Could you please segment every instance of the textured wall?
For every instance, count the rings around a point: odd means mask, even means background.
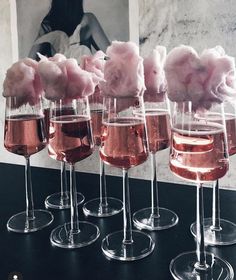
[[[199,51],[220,44],[225,48],[226,52],[234,56],[236,55],[236,51],[235,47],[236,41],[236,6],[234,0],[200,0],[196,1],[184,0],[139,0],[140,14],[140,33],[141,49],[142,53],[148,52],[157,44],[163,44],[170,50],[171,48],[180,44],[190,44]]]

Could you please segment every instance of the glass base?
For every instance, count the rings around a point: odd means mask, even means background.
[[[210,253],[206,253],[206,262],[209,268],[205,269],[200,269],[196,268],[197,258],[196,252],[187,252],[177,256],[176,258],[171,261],[170,266],[170,271],[174,279],[179,279],[198,280],[202,279],[207,280],[211,280],[215,279],[220,280],[234,280],[234,272],[230,264],[226,261],[217,257]]]
[[[204,236],[205,244],[213,246],[218,245],[228,245],[235,244],[236,242],[236,224],[233,223],[229,221],[220,218],[220,222],[221,230],[214,230],[212,227],[212,218],[207,218],[205,219],[204,220]],[[196,223],[194,223],[190,226],[190,230],[194,237],[196,237]]]
[[[7,229],[14,232],[21,233],[28,233],[38,231],[51,224],[54,218],[52,214],[48,211],[44,210],[34,210],[34,219],[30,220],[27,221],[26,217],[26,213],[25,211],[17,214],[13,216],[8,220],[7,225]]]
[[[141,229],[139,230],[144,229],[152,231],[157,230],[161,230],[170,228],[174,226],[178,223],[178,216],[172,211],[168,209],[163,208],[159,208],[159,216],[156,216],[152,214],[152,208],[144,208],[134,213],[133,217],[133,221],[136,228]]]
[[[45,201],[45,206],[48,210],[50,208],[53,209],[66,209],[70,208],[70,194],[69,192],[65,192],[62,197],[61,193],[56,193],[48,196]],[[79,205],[83,203],[85,198],[82,193],[77,193],[77,205]],[[64,198],[64,199],[62,198],[63,196]]]
[[[89,201],[84,204],[83,209],[85,215],[97,217],[108,217],[117,214],[121,212],[123,208],[123,202],[118,199],[110,197],[107,197],[106,200],[107,200],[107,204],[106,206],[102,206],[100,202],[100,198],[97,198]]]
[[[152,253],[153,249],[154,251],[155,244],[151,237],[147,234],[142,232],[132,230],[133,243],[125,244],[123,243],[124,233],[125,232],[121,231],[115,232],[108,235],[103,239],[101,247],[104,254],[110,259],[114,259],[124,261],[132,261],[144,258],[145,257]]]
[[[87,222],[79,222],[79,227],[80,229],[78,233],[71,234],[71,223],[67,223],[56,228],[51,232],[50,239],[52,245],[63,248],[67,248],[70,249],[83,247],[89,245],[94,242],[96,241],[100,234],[99,230],[97,226],[91,223]]]

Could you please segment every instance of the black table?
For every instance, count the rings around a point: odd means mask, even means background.
[[[0,280],[6,280],[14,272],[21,273],[24,280],[108,280],[167,280],[172,278],[169,272],[169,264],[172,258],[185,251],[195,250],[195,243],[189,229],[190,224],[195,220],[195,187],[164,183],[160,183],[160,206],[171,209],[179,215],[179,224],[171,229],[150,233],[156,243],[154,251],[149,257],[133,262],[123,262],[106,259],[100,249],[101,241],[105,235],[111,232],[122,229],[122,214],[107,218],[86,218],[80,209],[80,220],[87,220],[97,224],[101,232],[99,239],[88,247],[72,250],[56,248],[51,246],[49,236],[52,229],[69,220],[70,211],[52,210],[55,218],[53,223],[48,227],[40,231],[29,234],[19,234],[6,231],[6,224],[9,217],[25,209],[24,182],[24,166],[0,164],[0,176],[1,180],[0,199]],[[44,208],[44,200],[48,194],[60,191],[60,174],[58,170],[39,168],[32,168],[32,172],[35,208]],[[131,179],[130,183],[132,212],[142,208],[150,206],[150,181]],[[84,194],[87,200],[98,196],[99,188],[99,175],[77,173],[77,180],[78,190]],[[236,192],[221,190],[221,197],[222,209],[221,216],[236,223]],[[208,247],[207,250],[212,252],[230,262],[236,273],[236,245],[221,247]],[[107,176],[108,195],[122,198],[122,178]],[[211,189],[205,188],[205,216],[211,216]]]

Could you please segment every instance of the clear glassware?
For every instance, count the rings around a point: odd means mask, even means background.
[[[60,192],[54,193],[48,196],[45,200],[45,206],[48,210],[49,208],[53,209],[61,209],[61,210],[70,208],[70,194],[68,190],[67,180],[66,169],[66,164],[65,162],[61,162],[60,173]],[[44,109],[44,113],[46,128],[46,130],[47,142],[49,138],[49,134],[50,114],[50,101],[43,99]],[[82,204],[85,198],[84,198],[83,194],[79,193],[77,193],[77,201],[78,205]]]
[[[204,225],[205,243],[212,246],[219,245],[218,246],[236,244],[236,224],[228,220],[221,218],[220,211],[220,193],[219,180],[213,181],[212,202],[212,218],[204,218]],[[234,102],[225,101],[224,104],[225,118],[227,138],[229,156],[233,156],[236,152],[236,110]],[[190,226],[190,230],[194,237],[196,237],[196,223],[194,223]],[[214,117],[214,121],[217,121],[217,112],[207,116],[208,120]]]
[[[178,223],[178,216],[172,211],[168,209],[160,207],[159,205],[158,184],[157,180],[156,155],[157,151],[163,150],[169,147],[170,139],[170,120],[168,107],[165,98],[159,102],[145,102],[145,114],[150,155],[151,163],[151,207],[141,209],[134,213],[133,217],[133,221],[136,228],[140,229],[144,229],[152,231],[155,230],[161,230],[170,228],[174,226]],[[135,112],[135,114],[139,114],[139,112]]]
[[[206,280],[211,279],[234,279],[234,273],[230,264],[226,261],[205,250],[204,226],[203,222],[204,216],[203,189],[203,182],[216,180],[224,176],[228,169],[228,157],[226,136],[223,104],[219,104],[221,112],[221,122],[208,121],[204,116],[207,112],[201,112],[202,118],[196,121],[196,113],[192,111],[192,106],[191,102],[185,102],[181,103],[174,103],[171,112],[172,136],[171,134],[170,167],[171,171],[176,175],[186,180],[197,183],[196,202],[196,251],[192,252],[186,252],[179,255],[170,262],[170,271],[174,279],[202,279]],[[211,110],[215,110],[213,107]]]
[[[79,221],[78,216],[77,191],[76,186],[75,163],[86,158],[92,154],[94,146],[91,128],[91,123],[89,105],[87,96],[86,98],[68,100],[66,101],[62,100],[51,102],[50,111],[50,133],[48,147],[49,153],[52,158],[69,163],[70,167],[70,203],[71,215],[70,222],[59,226],[52,231],[50,237],[51,243],[55,246],[63,248],[77,248],[86,246],[92,243],[98,238],[100,233],[98,227],[92,223]]]
[[[100,165],[100,194],[99,198],[97,198],[87,201],[83,206],[83,210],[85,215],[99,217],[108,217],[119,213],[122,211],[123,207],[122,201],[116,198],[107,196],[106,176],[105,173],[105,166],[104,162],[100,159],[99,161]],[[95,145],[100,148],[101,141],[102,119],[103,105],[100,101],[98,97],[93,94],[89,99],[90,101],[90,108],[92,124],[93,133]]]
[[[5,120],[4,147],[10,152],[24,157],[26,161],[25,168],[25,179],[26,201],[26,211],[17,214],[10,218],[7,223],[7,230],[20,233],[28,233],[37,231],[49,225],[53,220],[53,215],[48,211],[39,209],[35,210],[34,206],[31,175],[30,160],[30,156],[44,149],[46,145],[45,126],[41,100],[40,98],[36,105],[29,105],[29,103],[21,105],[21,99],[18,97],[6,97]]]
[[[139,165],[147,160],[148,154],[143,97],[115,98],[106,97],[104,100],[103,123],[102,132],[102,141],[100,151],[100,156],[105,163],[122,169],[123,173],[123,230],[109,234],[102,240],[102,252],[109,258],[124,261],[131,261],[143,258],[149,255],[153,250],[155,245],[153,240],[148,234],[138,231],[132,229],[129,188],[128,171],[131,167]],[[139,110],[143,113],[138,116],[133,114],[134,110]]]

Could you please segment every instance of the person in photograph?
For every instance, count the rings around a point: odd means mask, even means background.
[[[110,43],[101,25],[96,17],[93,13],[85,13],[83,7],[83,0],[52,0],[50,9],[48,13],[44,18],[41,23],[38,35],[29,53],[29,57],[38,60],[37,52],[50,57],[57,53],[61,53],[68,57],[75,57],[79,63],[81,56],[93,53],[94,51],[101,50],[105,52]]]

